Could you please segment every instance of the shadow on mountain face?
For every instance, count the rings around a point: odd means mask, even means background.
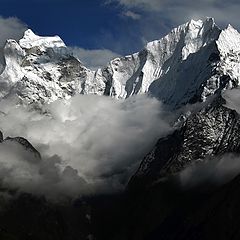
[[[162,182],[142,191],[129,191],[122,194],[114,195],[106,195],[91,197],[63,204],[53,204],[48,202],[43,198],[37,198],[27,194],[23,194],[18,197],[9,201],[1,201],[0,222],[0,239],[9,240],[40,240],[44,239],[51,240],[77,240],[81,239],[116,240],[184,240],[188,239],[203,240],[218,239],[222,240],[235,239],[239,239],[240,235],[240,176],[238,176],[230,182],[220,187],[209,187],[207,190],[202,188],[183,191],[175,181]]]
[[[193,191],[184,193],[177,197],[174,206],[164,219],[160,222],[161,216],[159,215],[155,216],[153,209],[158,207],[155,200],[156,205],[152,204],[152,215],[150,209],[150,219],[154,221],[155,226],[152,225],[143,235],[143,239],[149,240],[162,239],[166,240],[201,239],[219,239],[223,240],[232,239],[239,239],[240,235],[239,228],[240,226],[239,221],[240,203],[239,205],[240,195],[239,187],[240,181],[240,177],[238,176],[227,184],[217,189],[213,189],[207,192],[203,192]],[[143,221],[149,221],[149,218]]]

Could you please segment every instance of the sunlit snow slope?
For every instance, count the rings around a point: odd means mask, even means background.
[[[191,21],[174,29],[166,36],[161,39],[148,43],[143,50],[128,56],[114,59],[105,67],[96,71],[85,68],[79,59],[75,58],[59,37],[41,37],[34,34],[31,30],[27,30],[20,41],[7,40],[4,51],[6,66],[0,77],[0,97],[16,96],[21,101],[28,103],[35,102],[39,104],[53,101],[59,98],[67,99],[76,94],[89,94],[108,95],[118,99],[123,99],[135,94],[147,93],[161,100],[173,108],[178,107],[184,104],[199,101],[205,101],[208,96],[214,94],[222,85],[222,76],[228,76],[232,79],[226,87],[230,87],[234,84],[238,84],[240,76],[239,71],[240,60],[239,55],[240,34],[230,26],[226,29],[220,30],[211,17],[205,20]]]

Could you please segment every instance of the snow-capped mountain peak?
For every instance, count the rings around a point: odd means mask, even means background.
[[[57,48],[66,47],[66,46],[62,39],[58,36],[48,37],[44,37],[36,35],[31,29],[27,29],[29,30],[26,30],[22,39],[20,39],[19,44],[22,48],[26,49],[30,49],[34,47],[39,47],[43,49],[41,50],[44,50],[48,48]]]
[[[229,24],[227,28],[221,31],[221,33],[219,36],[218,40],[216,41],[218,46],[219,51],[223,54],[225,54],[229,52],[230,51],[240,51],[240,33],[234,28]]]
[[[240,35],[234,28],[230,26],[224,30],[220,30],[211,17],[204,20],[192,20],[175,28],[168,34],[162,38],[148,43],[142,51],[127,56],[114,59],[105,67],[94,71],[83,66],[79,60],[74,57],[59,36],[47,37],[38,36],[29,29],[25,32],[23,38],[18,42],[9,39],[5,47],[6,68],[0,76],[0,80],[6,88],[2,88],[1,96],[20,94],[23,101],[32,102],[49,102],[59,98],[67,98],[77,93],[88,94],[108,95],[121,100],[132,95],[147,93],[159,99],[174,108],[190,102],[205,101],[207,97],[215,93],[221,85],[221,75],[224,71],[234,81],[238,80],[239,76],[237,69],[233,71],[228,71],[230,62],[226,57],[226,53],[239,51]],[[240,60],[234,57],[237,67]]]
[[[208,43],[213,41],[216,37],[215,33],[216,33],[220,30],[216,25],[213,18],[207,18],[205,21],[199,20],[198,21],[192,20],[186,24],[187,28],[184,25],[185,29],[183,29],[186,33],[184,44],[185,45],[182,50],[182,60],[186,60],[190,53],[191,54],[197,52],[200,48],[207,45]]]
[[[92,72],[82,66],[82,65],[76,58],[72,57],[70,51],[63,42],[60,37],[56,36],[52,37],[42,37],[35,34],[30,30],[26,30],[22,39],[20,39],[18,43],[14,40],[7,40],[4,50],[4,55],[6,64],[5,68],[0,76],[1,89],[0,94],[1,97],[17,96],[21,102],[28,103],[35,103],[40,104],[50,102],[60,98],[68,98],[74,94],[79,88],[81,81],[80,79],[87,77]]]

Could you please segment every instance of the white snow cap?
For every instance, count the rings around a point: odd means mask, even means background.
[[[19,45],[23,48],[28,49],[30,49],[34,47],[47,48],[55,48],[66,47],[66,46],[61,38],[58,36],[44,37],[36,35],[31,29],[29,29],[25,31],[23,38],[19,41]]]
[[[240,33],[229,24],[227,28],[223,30],[222,31],[220,35],[218,41],[217,39],[217,44],[218,48],[222,54],[226,53],[232,50],[236,51],[240,51]]]
[[[0,96],[9,95],[10,88],[12,93],[21,93],[21,99],[27,102],[50,102],[60,98],[69,98],[76,93],[89,94],[108,95],[118,99],[124,99],[133,95],[148,93],[170,105],[174,108],[189,101],[206,85],[200,97],[204,100],[215,92],[218,87],[219,74],[227,74],[234,80],[240,80],[240,59],[239,54],[240,34],[230,26],[224,30],[219,29],[216,25],[213,18],[208,18],[201,20],[192,20],[175,28],[163,38],[148,43],[142,51],[128,56],[114,59],[106,66],[96,71],[85,68],[78,60],[71,57],[71,51],[65,45],[59,36],[46,37],[38,36],[32,30],[28,29],[19,43],[13,40],[8,41],[4,50],[6,65],[4,72],[0,76],[0,82],[8,82],[9,88],[5,91],[0,90]],[[221,57],[220,64],[215,58],[211,64],[209,58],[219,53]]]

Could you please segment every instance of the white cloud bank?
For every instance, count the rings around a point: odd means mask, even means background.
[[[161,103],[155,99],[144,96],[132,97],[124,101],[118,101],[108,97],[102,97],[90,95],[86,96],[81,95],[72,98],[67,102],[60,100],[45,106],[44,115],[23,107],[16,107],[14,103],[1,102],[0,110],[6,114],[0,114],[0,125],[6,136],[22,136],[29,140],[42,154],[42,160],[34,160],[33,155],[26,154],[25,149],[13,148],[11,144],[7,143],[0,145],[0,163],[1,167],[0,176],[4,185],[19,189],[23,191],[44,194],[48,197],[75,196],[121,190],[146,153],[151,150],[157,139],[171,131],[170,127]]]
[[[14,17],[4,18],[0,16],[0,46],[2,47],[4,46],[7,39],[11,39],[18,40],[22,37],[24,32],[27,28],[26,24],[25,24],[19,20],[20,19]]]

